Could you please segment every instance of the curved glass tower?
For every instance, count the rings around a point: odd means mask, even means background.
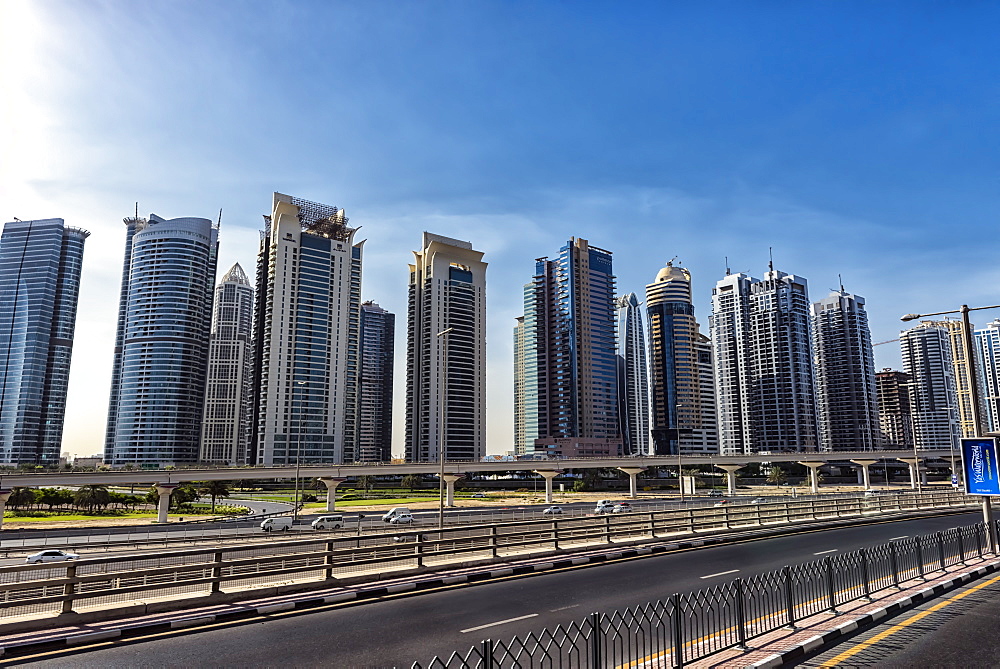
[[[0,463],[58,465],[63,430],[65,407],[74,334],[84,243],[89,233],[81,229],[65,227],[63,219],[7,222],[0,238]]]
[[[646,352],[646,340],[639,300],[633,292],[618,298],[616,302],[620,315],[619,331],[622,335],[619,358],[620,372],[618,376],[621,430],[623,439],[623,453],[627,455],[648,455],[650,444],[650,419],[649,388]]]
[[[123,279],[120,366],[119,387],[113,388],[109,414],[114,414],[114,434],[104,460],[112,465],[131,464],[167,465],[173,463],[198,461],[212,312],[212,297],[218,246],[218,227],[207,218],[164,219],[154,214],[146,221],[138,220],[130,227],[127,287]]]

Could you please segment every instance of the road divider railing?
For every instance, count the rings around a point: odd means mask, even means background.
[[[453,669],[475,667],[494,669],[522,669],[562,667],[603,669],[609,667],[644,669],[680,667],[731,648],[747,648],[748,641],[781,628],[793,629],[799,621],[821,612],[837,613],[837,607],[916,579],[924,579],[961,562],[989,557],[984,523],[908,538],[792,566],[692,592],[674,594],[669,598],[606,613],[596,612],[583,619],[509,639],[487,639],[465,651],[457,651],[446,657],[436,657],[426,664],[415,662],[410,669]]]
[[[310,539],[227,545],[82,559],[73,561],[0,567],[0,624],[61,614],[107,611],[135,605],[212,596],[283,586],[309,587],[351,578],[353,582],[373,574],[383,575],[417,569],[439,569],[466,563],[531,556],[556,550],[588,550],[624,543],[636,543],[718,533],[733,530],[938,509],[956,509],[975,504],[974,498],[953,491],[920,494],[785,502],[510,522],[428,529],[420,527],[394,528],[380,534],[319,533]]]

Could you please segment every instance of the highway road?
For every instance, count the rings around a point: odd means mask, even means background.
[[[793,666],[812,667],[837,666],[864,667],[996,667],[1000,662],[1000,638],[997,634],[997,622],[1000,618],[1000,576],[993,574],[885,620],[879,624],[836,645],[804,659]]]
[[[572,568],[526,577],[512,577],[469,587],[449,587],[412,596],[395,596],[356,606],[339,606],[303,614],[277,613],[242,624],[227,624],[135,643],[124,642],[110,647],[66,656],[31,660],[31,666],[56,667],[188,666],[193,667],[272,665],[358,667],[409,667],[415,660],[426,664],[433,656],[466,650],[484,638],[504,639],[579,620],[594,611],[610,611],[725,582],[730,579],[816,559],[820,556],[877,544],[893,539],[977,523],[979,515],[971,513],[805,533],[752,542],[677,552],[654,557],[624,560],[596,567]]]

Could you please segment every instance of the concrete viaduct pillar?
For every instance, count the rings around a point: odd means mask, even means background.
[[[859,465],[859,483],[862,483],[864,488],[866,491],[871,489],[869,467],[877,462],[876,460],[850,460],[854,464]]]
[[[646,468],[622,467],[617,468],[629,476],[630,498],[634,499],[637,498],[637,475],[642,472]]]
[[[716,467],[725,471],[727,475],[727,494],[733,497],[736,493],[736,471],[745,466],[745,464],[717,464]]]
[[[327,504],[326,508],[327,512],[331,512],[335,511],[336,497],[336,488],[347,479],[344,477],[319,477],[319,480],[325,484],[327,488]]]
[[[921,458],[897,458],[898,460],[907,464],[909,469],[911,488],[912,489],[920,491],[920,466]]]
[[[534,473],[538,474],[545,479],[545,500],[546,504],[553,504],[553,479],[557,476],[562,473],[560,470],[552,471],[554,470],[536,470]]]
[[[464,477],[460,474],[444,474],[443,478],[446,484],[446,494],[445,507],[454,507],[454,488],[455,482]]]
[[[3,515],[5,511],[6,504],[9,498],[12,493],[12,489],[0,489],[0,529],[2,529]]]
[[[810,471],[811,492],[814,494],[818,494],[819,490],[818,489],[819,484],[818,477],[818,469],[825,463],[821,462],[799,462],[798,464],[808,467]]]
[[[168,523],[168,513],[170,502],[170,497],[172,493],[180,484],[166,484],[156,483],[155,488],[159,494],[158,507],[158,514],[157,523]]]

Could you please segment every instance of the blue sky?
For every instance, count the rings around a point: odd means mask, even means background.
[[[897,337],[900,314],[1000,303],[998,258],[1000,69],[995,32],[1000,9],[992,3],[898,2],[286,2],[216,1],[74,2],[5,0],[0,9],[2,120],[0,152],[0,218],[60,217],[93,233],[87,242],[64,449],[85,455],[101,450],[124,239],[122,220],[138,203],[142,215],[222,217],[220,275],[236,260],[252,273],[259,226],[274,190],[343,207],[367,241],[363,296],[399,314],[399,354],[405,338],[406,265],[424,230],[470,240],[489,262],[489,452],[502,452],[512,445],[511,329],[536,257],[555,254],[571,235],[613,251],[620,292],[638,293],[674,255],[693,272],[697,316],[706,332],[711,289],[726,267],[761,276],[772,246],[777,269],[807,277],[814,301],[842,282],[867,300],[875,341]],[[879,366],[899,366],[897,345],[876,348]],[[397,355],[397,387],[401,392],[405,368]]]

